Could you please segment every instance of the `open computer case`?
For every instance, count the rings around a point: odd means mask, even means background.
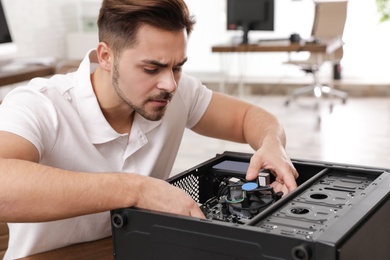
[[[132,208],[119,209],[111,211],[114,255],[116,259],[184,259],[188,260],[221,259],[290,259],[299,260],[320,259],[324,260],[337,259],[387,259],[390,255],[390,204],[389,200],[390,186],[390,170],[361,166],[302,160],[291,160],[300,174],[297,189],[283,197],[267,185],[274,177],[266,171],[260,172],[258,180],[247,182],[244,177],[252,154],[227,151],[167,180],[170,183],[184,190],[197,202],[207,218],[201,219],[147,210]]]

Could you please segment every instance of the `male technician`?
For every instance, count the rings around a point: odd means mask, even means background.
[[[210,91],[196,79],[182,73],[182,68],[187,60],[186,50],[189,36],[193,28],[194,22],[183,0],[103,0],[98,23],[100,42],[95,50],[88,53],[76,73],[54,76],[50,79],[34,79],[25,87],[20,87],[9,93],[0,107],[0,222],[9,222],[10,238],[6,259],[14,259],[76,243],[100,239],[111,235],[109,213],[111,209],[133,206],[202,218],[202,213],[195,202],[181,190],[163,181],[170,175],[184,129],[189,128],[200,134],[233,141],[249,143],[255,150],[247,174],[247,179],[254,179],[261,168],[270,169],[277,177],[273,188],[287,192],[296,188],[295,179],[298,175],[285,151],[285,137],[283,129],[275,117],[260,108],[231,97]]]

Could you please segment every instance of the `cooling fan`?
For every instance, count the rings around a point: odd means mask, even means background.
[[[249,182],[243,178],[231,177],[227,176],[220,181],[216,196],[211,198],[200,207],[207,218],[228,222],[244,224],[260,212],[267,208],[270,205],[281,198],[283,194],[282,192],[275,192],[271,186],[260,186],[258,182]]]

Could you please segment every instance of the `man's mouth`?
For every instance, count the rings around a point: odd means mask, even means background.
[[[155,106],[159,106],[159,107],[163,106],[167,106],[169,104],[170,100],[171,99],[150,99],[149,102],[153,104]]]
[[[167,106],[170,101],[172,97],[169,93],[165,93],[163,94],[149,99],[149,102],[156,106]]]

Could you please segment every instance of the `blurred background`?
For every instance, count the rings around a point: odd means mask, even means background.
[[[96,20],[101,0],[58,0],[54,1],[46,0],[2,0],[13,39],[18,47],[18,53],[13,55],[25,57],[30,56],[42,57],[51,56],[61,59],[81,59],[87,49],[93,48],[97,44]],[[380,22],[380,17],[375,0],[367,1],[348,1],[348,14],[343,39],[345,43],[342,64],[343,79],[352,79],[376,82],[381,81],[389,83],[390,51],[390,22]],[[197,23],[189,45],[188,53],[190,58],[185,69],[191,72],[204,73],[216,73],[220,71],[219,55],[211,52],[211,46],[228,41],[240,32],[226,31],[226,0],[185,0],[197,20]],[[252,38],[274,38],[287,37],[292,33],[298,33],[304,38],[310,36],[314,15],[314,5],[313,0],[275,0],[275,29],[271,32],[252,32]],[[293,67],[285,66],[281,63],[286,60],[286,53],[256,54],[247,57],[246,75],[260,78],[300,77],[302,72]],[[233,75],[236,70],[232,68]]]
[[[306,84],[309,76],[297,67],[283,64],[290,57],[286,52],[254,53],[245,56],[245,69],[240,71],[240,63],[236,54],[229,57],[229,78],[232,85],[228,90],[228,94],[233,95],[268,109],[280,118],[285,127],[288,140],[287,149],[289,156],[310,159],[335,161],[343,163],[367,164],[390,168],[390,156],[388,151],[390,147],[390,21],[381,21],[381,14],[378,10],[377,0],[349,1],[346,21],[343,38],[344,44],[344,56],[340,63],[341,71],[341,79],[337,80],[337,87],[347,92],[349,96],[346,104],[336,106],[332,114],[325,109],[316,112],[296,106],[284,107],[285,94],[290,92],[292,88]],[[53,59],[57,61],[80,61],[88,50],[95,47],[98,41],[96,22],[101,0],[2,0],[3,6],[13,41],[17,46],[17,52],[2,55],[0,59],[32,57],[38,62]],[[197,21],[196,27],[190,39],[188,50],[189,61],[185,66],[185,71],[198,77],[211,88],[217,91],[220,83],[222,66],[220,54],[211,52],[212,46],[223,43],[228,43],[240,35],[240,31],[227,31],[226,26],[226,0],[185,0]],[[304,39],[310,37],[314,16],[314,0],[275,0],[274,31],[250,32],[251,39],[268,39],[289,37],[293,33],[298,33]],[[251,147],[212,140],[204,139],[190,132],[186,132],[183,142],[173,173],[182,171],[225,150],[252,152]],[[238,95],[236,85],[240,76],[245,77],[245,87],[244,95]],[[326,78],[332,73],[330,65],[320,70],[320,76]],[[0,87],[0,94],[5,95],[10,89],[23,83]],[[320,129],[315,123],[316,113],[323,113]],[[303,52],[293,54],[304,58],[309,54]],[[304,101],[311,102],[308,96]]]

